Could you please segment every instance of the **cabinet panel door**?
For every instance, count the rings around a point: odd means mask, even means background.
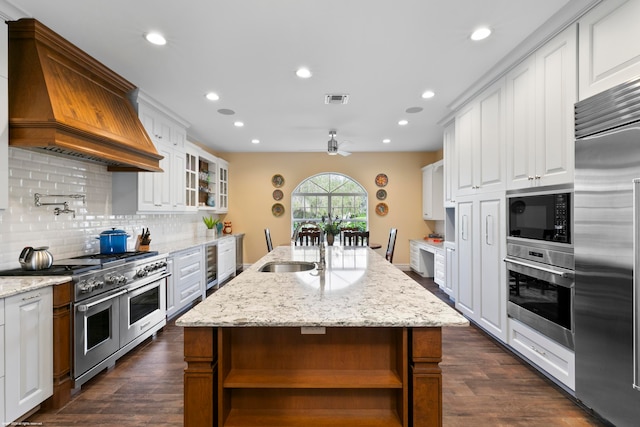
[[[537,120],[536,139],[535,174],[537,185],[548,185],[568,183],[573,183],[574,157],[574,104],[577,100],[576,89],[576,27],[570,27],[538,51],[536,55],[537,82],[536,86],[537,96]]]
[[[5,303],[5,313],[6,319],[5,332],[6,366],[5,413],[8,421],[14,421],[53,394],[53,322],[52,317],[53,309],[51,288],[44,288],[38,290],[6,298]]]
[[[640,74],[640,44],[636,42],[640,37],[640,27],[637,20],[640,15],[640,1],[613,0],[603,2],[579,20],[579,38],[580,42],[579,53],[580,68],[579,79],[579,100],[584,99],[624,82]]]
[[[455,151],[455,124],[451,124],[445,128],[443,136],[444,166],[444,187],[443,191],[444,197],[444,207],[455,207],[455,200],[457,192],[456,174]]]
[[[431,219],[434,213],[433,208],[433,195],[431,194],[431,190],[433,187],[433,166],[429,166],[422,169],[422,197],[423,215],[423,219]]]
[[[479,141],[474,146],[474,160],[480,162],[476,170],[478,175],[475,179],[475,185],[480,187],[484,191],[504,188],[504,176],[503,169],[505,165],[503,152],[505,127],[504,110],[504,87],[500,82],[479,99]]]
[[[445,263],[446,273],[445,286],[446,290],[450,297],[456,300],[458,299],[457,270],[457,256],[456,249],[452,247],[447,247],[445,250]]]
[[[180,150],[175,150],[172,157],[172,176],[169,189],[170,188],[172,192],[171,196],[173,200],[173,208],[177,211],[184,211],[186,208],[186,153]]]
[[[471,194],[473,192],[474,182],[473,174],[474,168],[473,148],[474,146],[474,109],[470,107],[457,116],[455,126],[456,164],[456,168],[457,195]]]
[[[458,225],[456,242],[458,250],[458,263],[459,267],[458,274],[458,297],[456,301],[455,307],[471,318],[475,318],[475,309],[476,305],[474,291],[474,274],[473,270],[474,260],[473,256],[474,250],[473,221],[474,205],[472,201],[458,202],[457,211],[458,218],[457,223]]]
[[[535,124],[536,118],[535,109],[536,105],[535,100],[535,62],[532,58],[521,64],[506,76],[506,93],[507,159],[507,178],[509,188],[525,188],[530,186],[535,168]]]
[[[503,202],[501,198],[492,198],[479,201],[480,223],[480,231],[479,235],[480,245],[479,257],[480,271],[480,284],[477,288],[480,301],[480,322],[483,327],[504,341],[506,340],[506,296],[504,278],[504,266],[501,249],[503,240],[505,223],[503,219]]]

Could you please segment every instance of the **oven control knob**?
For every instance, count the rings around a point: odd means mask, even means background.
[[[88,293],[92,290],[89,287],[89,286],[85,280],[83,280],[78,282],[77,286],[80,292],[80,293],[85,294],[83,293]]]
[[[90,291],[94,289],[98,289],[103,287],[103,282],[100,281],[95,279],[91,279],[90,281],[89,279],[87,286],[89,288],[89,292]]]
[[[162,261],[160,264],[161,269],[162,268],[167,267],[167,263],[166,261]]]
[[[105,283],[108,285],[114,285],[118,284],[118,277],[113,275],[112,275],[105,277]]]
[[[119,284],[123,285],[127,283],[127,279],[126,276],[122,275],[120,277],[119,275],[118,282]]]
[[[153,265],[148,265],[144,267],[144,270],[148,272],[153,271],[154,268]]]
[[[141,278],[146,276],[148,275],[148,271],[146,267],[145,269],[141,269],[136,272],[136,276]]]

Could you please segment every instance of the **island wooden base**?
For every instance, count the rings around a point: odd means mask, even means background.
[[[441,328],[326,328],[325,334],[301,334],[301,328],[224,328],[186,327],[184,337],[184,353],[187,364],[184,375],[184,427],[220,426],[230,427],[249,426],[340,426],[421,427],[442,425],[442,377],[438,364],[441,360]]]

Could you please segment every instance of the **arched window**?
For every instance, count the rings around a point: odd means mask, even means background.
[[[308,178],[300,183],[293,191],[291,200],[292,230],[301,222],[321,222],[323,216],[337,217],[341,219],[343,227],[360,227],[364,230],[368,230],[368,198],[366,190],[356,181],[345,175],[334,173],[323,173]]]

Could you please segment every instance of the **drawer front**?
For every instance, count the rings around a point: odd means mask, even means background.
[[[536,331],[521,323],[516,320],[509,318],[509,331],[508,344],[527,359],[534,365],[542,369],[564,384],[572,390],[575,390],[575,359],[574,352],[564,347],[545,337]]]
[[[187,302],[198,298],[201,294],[201,282],[197,282],[190,285],[179,289],[179,306]]]
[[[174,272],[176,281],[179,287],[181,282],[187,282],[191,283],[195,280],[199,280],[203,270],[203,261],[202,250],[198,248],[198,250],[186,252],[175,256],[174,261]]]

